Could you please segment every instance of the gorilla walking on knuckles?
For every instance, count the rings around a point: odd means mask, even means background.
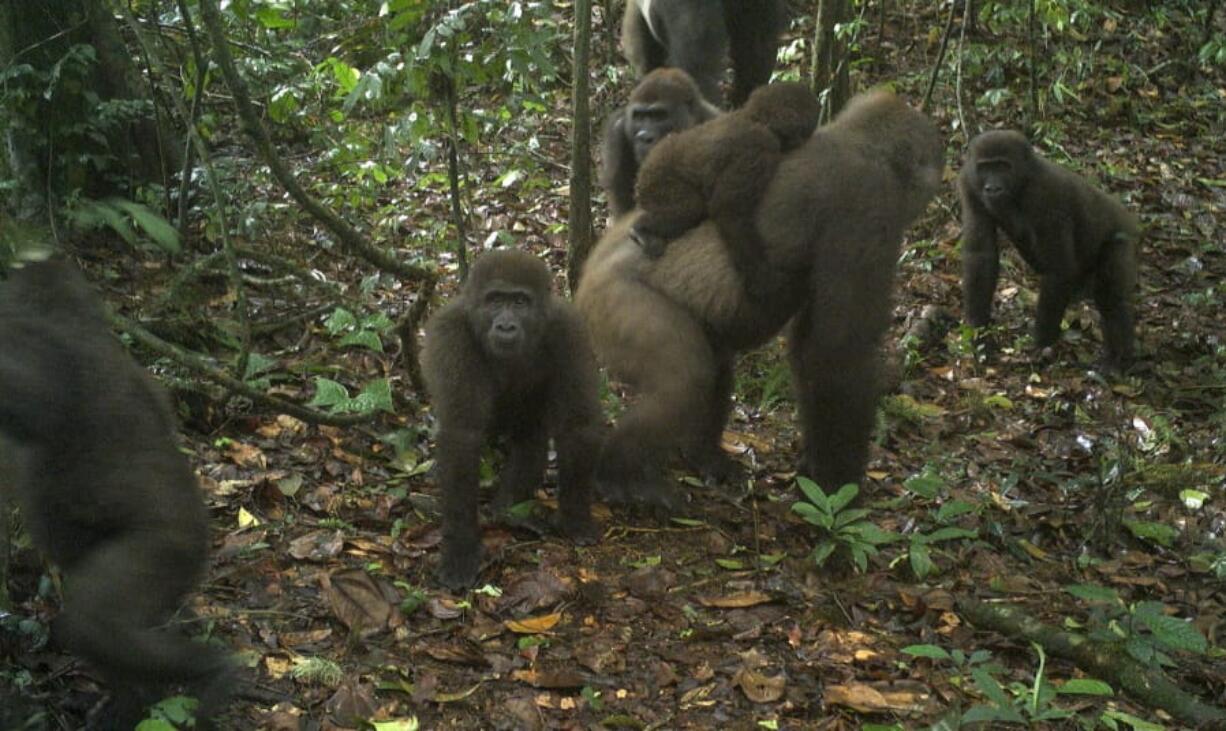
[[[111,707],[91,724],[93,728],[131,729],[144,715],[144,706],[172,685],[186,684],[199,701],[200,728],[227,698],[230,665],[223,651],[160,629],[204,573],[208,538],[206,514],[195,477],[175,444],[175,420],[162,392],[144,370],[130,359],[109,331],[100,303],[76,268],[62,262],[27,263],[0,282],[0,434],[15,447],[18,466],[14,489],[33,542],[64,572],[63,607],[51,630],[58,643],[92,663],[112,689]]]
[[[622,27],[622,43],[625,54],[638,73],[643,74],[660,67],[681,68],[694,78],[707,101],[719,104],[722,98],[719,83],[724,74],[726,57],[730,56],[734,74],[730,99],[734,107],[743,104],[754,88],[768,81],[775,65],[779,35],[787,25],[787,0],[627,0]]]
[[[784,155],[802,145],[817,127],[821,109],[816,97],[802,83],[778,82],[756,89],[742,108],[661,140],[648,155],[638,175],[635,194],[642,212],[632,225],[632,234],[650,257],[660,257],[668,243],[708,218],[714,222],[735,266],[745,279],[747,294],[758,299],[772,295],[780,284],[777,272],[766,262],[764,247],[756,229],[754,214]]]
[[[801,147],[784,157],[754,216],[765,258],[784,273],[784,283],[772,297],[760,301],[745,294],[743,278],[713,222],[705,222],[670,243],[658,259],[650,258],[630,235],[636,213],[616,222],[592,251],[577,291],[576,303],[589,325],[597,353],[612,373],[632,384],[639,393],[619,420],[602,453],[596,479],[610,501],[640,503],[665,511],[677,508],[680,498],[663,473],[668,458],[681,451],[702,471],[721,471],[720,438],[730,410],[735,353],[762,345],[792,320],[788,341],[805,446],[800,470],[828,489],[863,479],[878,393],[878,344],[890,321],[895,270],[904,230],[935,195],[944,168],[942,135],[927,118],[887,92],[875,92],[855,97],[832,123],[817,130]]]
[[[719,116],[720,111],[704,100],[696,84],[686,72],[675,68],[661,68],[650,72],[635,87],[626,106],[612,113],[605,128],[599,181],[607,194],[611,218],[616,221],[636,206],[635,187],[639,170],[653,146],[668,135],[685,130]]]
[[[1104,340],[1103,367],[1114,372],[1127,366],[1132,357],[1134,342],[1134,292],[1136,287],[1138,224],[1135,217],[1116,199],[1096,189],[1074,173],[1040,158],[1023,135],[1013,131],[990,131],[977,136],[970,144],[967,160],[959,178],[963,223],[963,273],[964,315],[968,324],[979,327],[990,323],[992,300],[999,273],[998,228],[1004,231],[1027,264],[1041,276],[1034,335],[1038,349],[1052,346],[1058,339],[1063,314],[1074,297],[1088,289],[1100,313]]]
[[[524,251],[496,250],[478,258],[460,295],[433,316],[427,326],[421,365],[437,420],[437,477],[443,500],[443,543],[438,578],[448,588],[459,589],[473,585],[479,573],[481,540],[478,510],[479,472],[482,446],[492,437],[506,437],[509,454],[499,481],[496,512],[531,498],[545,471],[549,438],[555,441],[559,462],[559,528],[576,543],[590,544],[599,537],[590,515],[592,473],[600,445],[602,419],[598,397],[597,369],[584,324],[568,302],[551,295],[550,274],[544,263]]]

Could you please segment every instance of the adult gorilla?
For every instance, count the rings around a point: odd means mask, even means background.
[[[756,217],[767,265],[778,268],[785,284],[770,301],[748,299],[726,246],[709,220],[670,243],[661,259],[650,259],[629,234],[637,214],[626,215],[607,232],[589,258],[575,300],[589,325],[597,353],[612,372],[635,386],[640,395],[620,419],[601,456],[597,479],[607,498],[615,502],[636,502],[667,511],[677,507],[679,497],[664,478],[665,461],[679,449],[703,472],[718,474],[727,462],[718,445],[731,402],[734,354],[767,342],[791,319],[790,352],[804,434],[803,472],[828,489],[862,479],[877,397],[877,345],[889,322],[894,275],[902,234],[935,193],[943,168],[943,141],[934,124],[887,92],[873,92],[858,97],[832,122],[784,160],[764,196]]]

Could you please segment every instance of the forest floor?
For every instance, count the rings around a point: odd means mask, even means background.
[[[1124,379],[1108,380],[1091,370],[1100,342],[1095,313],[1083,304],[1069,310],[1066,336],[1050,360],[1038,363],[1027,347],[1036,284],[1016,256],[1007,255],[997,299],[997,326],[978,342],[932,313],[960,314],[957,202],[952,183],[966,139],[955,127],[954,79],[942,77],[933,114],[950,137],[948,185],[907,236],[888,351],[892,373],[870,462],[865,519],[900,535],[859,571],[838,556],[820,568],[811,555],[822,534],[793,511],[798,435],[781,341],[745,356],[739,366],[737,402],[724,443],[751,475],[747,485],[711,488],[677,472],[690,501],[680,519],[660,524],[596,506],[604,540],[589,548],[486,520],[482,582],[467,596],[441,591],[431,579],[440,539],[429,467],[428,406],[411,399],[389,426],[417,430],[421,440],[400,453],[378,438],[381,430],[317,428],[286,417],[238,417],[214,435],[189,435],[189,449],[206,487],[216,535],[211,572],[192,608],[215,638],[240,653],[253,686],[228,713],[226,728],[354,728],[360,719],[419,721],[422,728],[854,729],[868,722],[914,729],[980,705],[1013,707],[1037,728],[1093,728],[1097,718],[1129,728],[1128,715],[1174,729],[1180,722],[1126,694],[1030,696],[1038,674],[1054,687],[1085,675],[1066,659],[1042,658],[1028,641],[978,630],[957,607],[964,596],[1005,604],[1061,629],[1113,630],[1140,646],[1160,647],[1162,625],[1139,621],[1141,602],[1162,602],[1166,616],[1189,620],[1215,646],[1226,632],[1226,586],[1208,564],[1226,552],[1226,327],[1226,141],[1221,124],[1226,78],[1134,59],[1151,77],[1088,80],[1045,121],[1039,148],[1058,161],[1070,160],[1141,214],[1145,229],[1140,271],[1138,364]],[[565,186],[524,194],[492,185],[472,193],[482,210],[476,240],[504,230],[564,268]],[[913,103],[922,97],[935,46],[905,39],[912,25],[891,19],[881,53],[886,63],[864,74],[860,86],[891,80]],[[44,649],[23,658],[65,729],[98,691],[85,668]],[[1226,668],[1221,653],[1173,653],[1172,677],[1187,691],[1226,708]],[[403,376],[393,356],[357,349],[327,355],[337,370]],[[1106,36],[1144,39],[1129,54],[1187,56],[1172,38],[1150,34],[1137,15]],[[1018,125],[1008,104],[974,128]],[[30,598],[22,611],[51,613],[53,602]],[[447,214],[441,196],[414,215]],[[968,78],[963,93],[966,107],[982,90]],[[1109,588],[1119,600],[1103,599],[1085,585]],[[552,158],[566,160],[565,140],[557,137]],[[558,93],[557,118],[567,118],[566,93]],[[37,572],[15,582],[19,599]],[[1075,714],[1063,720],[1042,715],[1053,708]],[[553,471],[540,502],[551,505]]]

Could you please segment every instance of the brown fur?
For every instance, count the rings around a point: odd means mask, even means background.
[[[672,243],[660,259],[647,258],[628,233],[632,219],[618,223],[601,239],[588,263],[575,300],[591,329],[597,353],[612,372],[636,385],[641,397],[622,416],[602,455],[597,478],[610,498],[644,502],[667,509],[677,506],[677,497],[662,478],[663,461],[680,447],[703,466],[720,463],[719,438],[728,414],[734,353],[764,343],[795,317],[790,342],[805,437],[804,472],[829,488],[862,478],[877,393],[877,344],[888,322],[896,260],[903,231],[935,193],[943,167],[941,136],[928,120],[886,92],[858,96],[842,114],[782,161],[755,217],[767,261],[786,274],[786,283],[769,302],[755,302],[744,294],[739,276],[712,222],[703,223]]]
[[[642,212],[634,225],[634,235],[650,256],[658,257],[670,241],[710,217],[724,242],[729,246],[734,265],[746,280],[746,291],[757,300],[771,295],[781,282],[770,268],[762,267],[762,246],[754,225],[754,213],[783,156],[805,142],[819,123],[820,106],[812,93],[802,83],[779,82],[755,89],[744,107],[659,141],[648,156],[638,176],[635,194]]]
[[[1118,200],[1096,189],[1079,176],[1038,156],[1024,136],[1011,130],[982,133],[972,141],[959,180],[963,219],[964,313],[968,324],[981,327],[991,320],[991,303],[999,272],[998,228],[1004,231],[1028,265],[1040,275],[1040,292],[1035,325],[1035,342],[1040,349],[1053,345],[1059,337],[1062,316],[1073,298],[1082,290],[1090,291],[1101,315],[1104,338],[1103,365],[1110,371],[1125,367],[1133,356],[1137,242],[1140,234],[1137,220]],[[989,195],[985,187],[1000,186],[997,196]]]
[[[201,703],[198,719],[201,729],[227,698],[230,665],[221,650],[162,630],[185,596],[194,589],[206,566],[207,518],[196,479],[176,444],[175,419],[162,391],[143,369],[133,362],[110,332],[99,300],[77,269],[61,261],[27,264],[0,283],[0,434],[17,469],[11,482],[34,544],[64,573],[64,602],[51,633],[58,643],[89,661],[102,675],[112,690],[112,704],[96,727],[132,728],[143,716],[143,705],[176,684],[186,684]]]
[[[545,471],[549,437],[556,441],[559,463],[559,528],[576,542],[589,543],[598,538],[590,516],[590,480],[600,443],[601,415],[597,394],[597,370],[585,326],[569,303],[551,294],[550,275],[544,263],[524,251],[500,250],[485,254],[475,264],[460,295],[434,315],[427,325],[421,363],[437,422],[437,477],[443,500],[443,546],[438,579],[455,590],[469,586],[477,579],[480,563],[478,500],[481,447],[492,438],[506,437],[509,454],[499,482],[498,510],[531,498]],[[499,341],[499,333],[515,333]]]
[[[635,184],[639,169],[651,149],[670,134],[687,129],[718,116],[721,112],[705,100],[691,77],[681,69],[659,68],[648,73],[633,90],[627,105],[612,113],[605,125],[600,174],[600,182],[607,195],[611,220],[617,220],[636,206]]]
[[[651,0],[650,5],[638,0],[628,0],[622,22],[622,45],[626,56],[640,75],[662,66],[681,68],[695,78],[705,98],[718,105],[723,97],[718,84],[723,76],[727,56],[731,56],[734,78],[730,97],[734,106],[742,105],[754,88],[769,81],[775,62],[779,34],[787,25],[786,0]],[[644,16],[643,5],[648,7],[650,18]]]

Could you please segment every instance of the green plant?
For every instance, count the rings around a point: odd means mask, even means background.
[[[936,567],[932,561],[930,546],[947,541],[974,538],[978,536],[978,531],[961,528],[951,524],[959,517],[977,511],[974,504],[960,500],[950,500],[942,503],[932,516],[938,527],[928,532],[917,530],[909,536],[909,544],[907,555],[912,570],[918,579],[925,580]],[[911,477],[903,484],[911,493],[927,500],[935,500],[945,488],[945,481],[930,469]]]
[[[791,508],[806,521],[818,528],[818,541],[811,554],[816,564],[821,567],[835,554],[840,551],[849,556],[856,568],[863,572],[867,567],[868,559],[879,552],[879,546],[900,540],[898,535],[880,528],[873,523],[865,519],[870,511],[864,508],[849,507],[859,492],[859,487],[853,483],[846,484],[830,497],[813,480],[798,476],[797,483],[805,498],[794,503]]]

